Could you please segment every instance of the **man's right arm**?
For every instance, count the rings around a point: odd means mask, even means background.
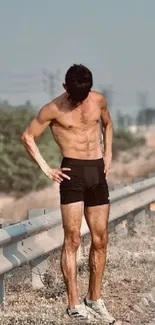
[[[50,124],[53,118],[55,118],[55,110],[54,105],[51,103],[42,107],[38,114],[36,118],[33,119],[24,132],[21,139],[27,151],[33,160],[38,164],[45,174],[46,174],[49,167],[41,155],[39,150],[35,142],[35,138],[39,137],[44,131],[46,127]]]
[[[70,178],[67,175],[63,174],[62,170],[58,169],[51,169],[43,158],[35,142],[35,138],[39,137],[44,131],[45,129],[51,122],[53,120],[57,117],[57,109],[54,103],[49,103],[42,107],[36,118],[33,119],[24,132],[21,138],[22,142],[30,156],[35,161],[45,174],[47,176],[51,179],[59,182],[59,183],[63,180],[63,176],[64,177],[68,179]],[[65,170],[69,170],[66,168],[62,169]]]

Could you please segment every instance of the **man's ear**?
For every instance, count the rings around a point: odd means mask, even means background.
[[[64,89],[67,90],[67,87],[65,83],[62,84]]]

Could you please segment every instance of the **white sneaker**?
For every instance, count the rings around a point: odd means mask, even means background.
[[[108,310],[107,310],[105,305],[102,299],[101,298],[96,301],[90,300],[87,298],[85,298],[84,301],[85,305],[92,309],[94,311],[99,315],[100,319],[102,318],[103,321],[108,324],[112,324],[114,325],[115,323],[115,318],[109,314]]]
[[[74,308],[69,308],[68,306],[67,311],[68,315],[73,318],[77,318],[87,320],[92,320],[92,317],[90,311],[89,313],[89,308],[87,308],[87,306],[83,303],[78,305],[77,306],[76,304]]]

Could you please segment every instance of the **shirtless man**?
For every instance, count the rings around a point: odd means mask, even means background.
[[[108,312],[100,296],[102,277],[106,261],[106,252],[108,235],[107,228],[109,213],[109,195],[106,175],[110,167],[112,156],[112,123],[106,101],[103,95],[97,92],[91,90],[93,83],[92,73],[84,65],[72,65],[66,73],[64,86],[65,92],[51,102],[42,107],[38,115],[30,124],[22,135],[22,141],[28,152],[32,158],[39,166],[46,176],[60,184],[60,192],[62,219],[64,231],[64,242],[62,250],[61,266],[67,288],[68,300],[68,306],[67,311],[70,317],[89,318],[92,312],[109,324],[114,324],[115,320]],[[92,238],[89,261],[90,269],[90,275],[88,292],[82,304],[79,300],[76,278],[76,252],[80,243],[80,231],[83,213],[83,206],[85,216]],[[47,164],[41,155],[35,143],[35,138],[41,135],[47,126],[50,126],[54,138],[60,148],[63,157],[61,165],[61,168],[54,169]],[[104,159],[100,142],[100,118],[102,122],[102,128],[104,136]]]

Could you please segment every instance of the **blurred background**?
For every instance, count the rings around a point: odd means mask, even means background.
[[[42,106],[63,91],[62,85],[66,70],[74,63],[82,63],[92,70],[94,77],[94,89],[100,91],[106,96],[113,122],[114,131],[113,152],[113,163],[108,178],[109,185],[129,183],[136,177],[146,177],[148,173],[155,172],[155,94],[154,90],[155,80],[155,49],[154,38],[155,22],[154,18],[155,6],[154,0],[132,0],[128,1],[120,0],[115,1],[111,0],[81,0],[77,1],[69,0],[64,1],[58,0],[29,0],[25,1],[17,0],[12,1],[0,0],[0,38],[1,42],[0,59],[0,207],[1,219],[5,217],[12,218],[18,221],[25,218],[28,208],[49,207],[57,208],[59,204],[59,194],[57,184],[53,184],[46,178],[38,167],[32,162],[20,141],[20,136],[28,124]],[[37,142],[42,155],[52,167],[59,166],[61,156],[48,128]]]

